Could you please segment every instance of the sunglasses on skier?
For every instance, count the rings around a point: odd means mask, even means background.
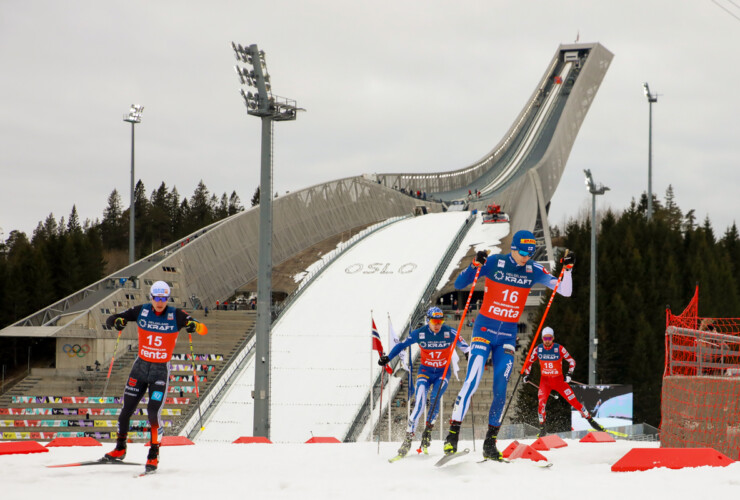
[[[534,254],[534,252],[528,252],[524,250],[518,250],[519,255],[520,255],[524,257],[529,257],[531,258]]]
[[[166,302],[168,301],[168,297],[162,296],[154,296],[150,297],[156,302]]]
[[[434,326],[441,325],[444,323],[444,319],[442,318],[433,318],[429,319],[429,324]]]

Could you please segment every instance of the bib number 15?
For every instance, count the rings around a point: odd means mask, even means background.
[[[155,335],[150,335],[146,337],[150,346],[159,347],[163,346],[162,345],[162,340],[161,336]]]

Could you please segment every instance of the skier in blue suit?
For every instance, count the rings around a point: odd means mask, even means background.
[[[420,446],[426,454],[430,443],[432,430],[440,409],[439,399],[443,395],[447,387],[450,373],[449,368],[443,381],[442,376],[452,357],[452,345],[457,333],[455,329],[444,324],[444,313],[439,307],[432,307],[427,312],[427,325],[412,331],[404,341],[396,344],[387,356],[381,356],[378,364],[383,366],[398,355],[406,348],[413,344],[419,344],[421,352],[420,364],[416,380],[415,393],[415,406],[409,418],[406,437],[398,452],[400,456],[405,456],[410,449],[419,418],[425,407],[428,393],[431,401],[435,402],[433,411],[428,415]],[[469,351],[469,345],[460,337],[456,344],[464,354]]]

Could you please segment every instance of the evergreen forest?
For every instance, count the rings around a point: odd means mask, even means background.
[[[692,209],[684,214],[674,202],[673,191],[669,186],[664,204],[653,198],[653,218],[648,223],[646,195],[619,214],[610,210],[597,217],[597,314],[596,331],[597,345],[596,384],[628,384],[633,386],[633,421],[658,427],[660,423],[661,384],[664,367],[666,308],[678,315],[683,311],[699,286],[699,315],[703,317],[740,318],[740,237],[735,223],[718,237],[708,219],[697,225]],[[573,292],[570,298],[555,296],[544,324],[555,329],[555,342],[564,346],[577,362],[573,380],[588,383],[591,234],[591,220],[571,220],[556,239],[559,247],[574,251],[577,259],[573,272]],[[551,397],[547,406],[547,432],[570,430],[570,405],[561,398],[557,400]],[[537,389],[528,385],[522,392],[515,413],[516,420],[537,426]],[[539,382],[539,368],[534,366],[530,380]],[[535,328],[546,310],[545,300],[535,321]],[[526,344],[517,355],[524,357],[531,346]],[[513,374],[510,384],[514,383],[518,374]]]

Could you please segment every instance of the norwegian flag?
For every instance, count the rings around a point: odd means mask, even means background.
[[[384,354],[382,344],[374,319],[371,318],[372,324],[372,349],[378,352],[379,357]],[[392,369],[387,365],[385,365],[385,369],[387,373],[392,374]]]

